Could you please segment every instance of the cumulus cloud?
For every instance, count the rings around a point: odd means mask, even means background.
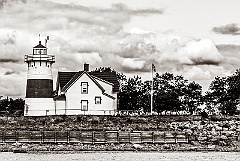
[[[181,68],[182,65],[215,65],[217,66],[224,62],[224,57],[218,50],[212,40],[208,39],[194,40],[196,39],[185,37],[175,37],[164,35],[169,38],[165,41],[169,43],[165,44],[162,45],[161,54],[159,62],[163,63],[161,64],[174,63],[177,67]]]
[[[191,65],[201,65],[205,64],[210,65],[217,65],[223,62],[224,58],[221,53],[218,52],[218,50],[212,41],[208,39],[203,39],[199,41],[191,41],[186,43],[184,47],[180,48],[178,51],[179,57],[180,55],[179,59],[181,63]]]
[[[217,27],[215,27],[211,30],[218,34],[224,34],[235,35],[239,35],[240,33],[240,27],[238,27],[238,25],[233,23],[232,24],[228,24],[228,25]]]
[[[230,73],[234,73],[236,69],[240,68],[239,67],[240,61],[240,46],[238,45],[222,44],[218,45],[217,46],[218,50],[222,53],[226,60],[225,59],[226,63],[222,65],[224,66],[224,68],[228,70]]]
[[[126,58],[128,59],[124,59],[123,64],[122,62],[124,72],[125,71],[129,71],[129,72],[133,71],[136,72],[141,71],[141,72],[145,71],[146,72],[148,71],[147,66],[145,61],[141,60],[137,60],[133,58]]]
[[[196,66],[188,66],[190,67],[186,67],[184,70],[185,79],[186,78],[190,80],[201,80],[205,79],[208,80],[212,78],[212,76],[210,72],[211,71],[206,70],[205,72],[203,68]],[[183,75],[183,72],[182,73]]]

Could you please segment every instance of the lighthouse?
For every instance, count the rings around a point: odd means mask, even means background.
[[[54,109],[55,107],[53,97],[53,83],[52,68],[52,64],[55,63],[55,56],[53,55],[48,55],[47,47],[41,44],[41,41],[39,41],[39,44],[34,47],[33,46],[32,54],[25,55],[25,62],[27,63],[28,67],[27,79],[26,92],[25,104],[24,115],[27,116],[33,116],[50,115],[54,113]]]

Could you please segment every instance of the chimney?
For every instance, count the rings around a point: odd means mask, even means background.
[[[85,63],[84,64],[84,71],[89,72],[89,64]]]

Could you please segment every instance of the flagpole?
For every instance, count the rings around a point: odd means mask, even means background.
[[[151,116],[153,112],[153,63],[152,65],[152,73],[151,86],[151,94],[150,92],[151,96],[151,100],[149,101],[151,101],[150,114]]]

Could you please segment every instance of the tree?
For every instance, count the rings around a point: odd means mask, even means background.
[[[235,73],[227,78],[226,82],[227,86],[227,95],[225,96],[224,103],[221,109],[219,110],[221,110],[223,114],[233,115],[236,114],[237,110],[237,105],[239,104],[240,90],[240,71],[238,68]]]
[[[197,107],[203,103],[202,94],[202,88],[198,83],[194,82],[192,82],[188,83],[188,80],[184,79],[183,76],[179,76],[179,75],[175,76],[172,74],[167,72],[161,75],[157,73],[154,78],[154,111],[155,111],[159,114],[165,111],[175,112],[179,113],[179,111],[187,111],[191,114],[193,114]]]
[[[197,107],[203,104],[202,87],[197,83],[193,81],[193,82],[188,83],[184,91],[183,102],[184,100],[185,110],[186,108],[188,112],[189,111],[191,115],[196,111]]]
[[[25,102],[23,99],[19,98],[14,100],[15,99],[9,98],[7,97],[6,99],[2,99],[0,102],[0,110],[2,114],[7,115],[5,114],[10,115],[23,115]]]
[[[209,87],[209,89],[206,93],[205,98],[204,96],[206,104],[207,108],[207,109],[210,113],[214,113],[216,109],[215,108],[219,109],[217,107],[221,105],[224,98],[227,94],[227,89],[226,78],[224,77],[221,78],[217,76],[211,83]]]
[[[182,106],[181,97],[182,97],[184,93],[184,89],[186,85],[187,81],[188,80],[184,80],[182,76],[174,76],[173,74],[169,73],[165,73],[161,75],[160,75],[157,73],[154,79],[154,91],[155,89],[154,96],[154,111],[160,113],[164,111],[177,111],[181,110]]]
[[[226,77],[221,77],[223,78],[218,77],[214,77],[216,78],[211,82],[209,89],[206,93],[205,97],[205,101],[208,109],[209,111],[209,109],[213,111],[212,109],[217,108],[222,114],[227,115],[232,115],[236,114],[237,110],[237,105],[239,105],[240,89],[240,70],[238,69],[233,75]]]
[[[144,96],[143,91],[143,84],[141,80],[141,77],[137,76],[132,77],[134,78],[129,78],[124,86],[122,87],[120,92],[119,93],[119,106],[120,110],[139,110],[144,106],[143,104],[144,100],[143,102],[142,100]]]

